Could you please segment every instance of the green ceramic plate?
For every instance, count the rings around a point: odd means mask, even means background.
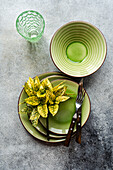
[[[53,117],[50,113],[49,120],[49,130],[53,132],[54,133],[59,134],[66,135],[68,131],[72,117],[75,112],[75,104],[76,98],[74,97],[75,98],[70,98],[70,99],[62,103],[60,103],[59,109],[58,113]],[[87,93],[85,95],[84,101],[82,107],[82,127],[85,124],[89,116],[90,112],[90,100]],[[69,89],[73,91],[73,93],[74,91],[77,97],[78,88],[78,84],[70,80],[67,80],[66,78],[65,83],[66,87],[67,85],[67,89]],[[51,83],[55,86],[64,80],[61,79],[60,80],[56,80]],[[46,127],[46,119],[42,118],[40,118],[40,120],[44,127]],[[76,127],[75,125],[74,132],[76,131]]]
[[[46,136],[47,136],[46,126],[44,127],[40,121],[36,128],[40,133]],[[49,79],[49,81],[58,80],[56,79],[60,79],[64,80],[62,79],[67,79],[67,76],[59,75],[53,75],[45,77]],[[49,136],[52,138],[56,139],[57,138],[58,139],[65,138],[63,134],[63,136],[60,134],[55,134],[50,131]],[[43,80],[44,79],[40,80],[43,81]],[[68,79],[70,79],[69,77]]]
[[[47,131],[45,127],[40,123],[40,122],[39,120],[37,127],[36,128],[38,132],[46,137],[47,137]],[[49,132],[49,137],[52,139],[57,139],[55,140],[60,139],[65,139],[65,136],[61,135],[56,135],[53,133]]]
[[[21,114],[19,115],[21,122],[27,131],[33,136],[37,139],[39,139],[39,140],[51,143],[55,143],[64,141],[66,139],[61,137],[63,137],[61,133],[59,137],[58,137],[56,133],[56,136],[53,132],[53,134],[50,133],[51,138],[48,142],[46,136],[46,132],[45,128],[42,127],[40,123],[37,127],[37,130],[32,126],[29,120],[27,115]],[[60,78],[65,79],[63,78],[67,78],[67,77],[62,75],[61,73],[57,72],[53,72],[49,73],[45,73],[41,75],[38,76],[40,79],[41,80],[47,77],[48,77],[50,81],[56,80]],[[23,101],[25,97],[26,98],[27,97],[26,92],[25,94],[24,90],[22,90],[21,94],[20,94],[18,103]],[[24,106],[25,105],[22,105],[18,106],[18,111],[22,109]]]
[[[93,73],[99,69],[102,65],[105,59],[107,50],[106,43],[105,39],[102,33],[94,26],[86,22],[82,22],[78,21],[76,22],[72,22],[68,23],[57,30],[52,39],[50,45],[50,54],[52,59],[54,63],[58,68],[60,70],[64,73],[71,76],[76,77],[84,77],[89,75]]]
[[[55,143],[64,141],[66,139],[61,139],[61,135],[57,140],[53,138],[57,138],[57,136],[53,134],[53,136],[51,133],[51,137],[54,137],[48,141],[47,140],[46,136],[46,132],[42,126],[41,125],[40,123],[38,127],[37,125],[37,130],[32,126],[29,120],[27,115],[21,114],[19,114],[19,117],[22,124],[29,134],[30,134],[37,139],[41,141],[52,143]],[[49,73],[45,73],[38,76],[40,80],[41,80],[49,76],[52,76],[51,80],[57,79],[52,77],[54,76],[52,75],[58,75],[61,77],[57,77],[60,78],[62,77],[60,76],[64,74],[57,72],[47,72]],[[22,90],[19,97],[18,104],[23,101],[27,96],[23,89]],[[24,106],[25,105],[20,105],[20,106],[18,105],[18,113]]]

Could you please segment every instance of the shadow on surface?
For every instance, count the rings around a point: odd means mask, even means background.
[[[80,145],[76,143],[74,137],[73,140],[72,140],[68,149],[68,162],[66,162],[63,170],[76,169],[84,170],[85,169],[89,170],[94,169],[98,169],[102,170],[107,169],[112,169],[112,148],[111,137],[109,136],[106,138],[103,133],[101,135],[100,133],[100,129],[96,129],[93,125],[94,118],[93,113],[90,117],[90,122],[88,121],[86,125],[83,127],[82,132],[82,140],[81,145]],[[96,122],[96,119],[95,120]]]
[[[48,42],[46,37],[43,36],[39,41],[35,43],[27,42],[28,50],[30,51],[27,51],[31,54],[36,54],[37,52],[40,53],[45,53],[46,54],[48,50],[49,42]]]

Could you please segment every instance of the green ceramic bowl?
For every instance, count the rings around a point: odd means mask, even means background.
[[[23,37],[28,41],[33,42],[38,42],[40,38],[41,38],[44,31],[45,26],[45,22],[44,19],[41,14],[37,12],[32,10],[27,10],[29,11],[25,11],[19,15],[16,21],[16,28],[19,34]]]
[[[50,45],[50,54],[52,59],[54,63],[58,68],[59,70],[68,75],[75,77],[84,77],[89,75],[93,73],[99,69],[102,65],[105,59],[107,50],[106,43],[105,39],[102,33],[94,26],[86,22],[82,22],[78,21],[76,22],[72,22],[68,23],[57,30],[52,39]]]

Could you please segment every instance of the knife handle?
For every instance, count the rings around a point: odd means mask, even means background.
[[[68,132],[68,133],[66,137],[65,144],[64,145],[68,147],[70,142],[71,138],[74,128],[76,120],[77,119],[73,118],[72,119]]]
[[[76,142],[80,144],[81,144],[81,107],[80,107],[77,113],[77,119],[76,130],[77,128],[76,133]]]

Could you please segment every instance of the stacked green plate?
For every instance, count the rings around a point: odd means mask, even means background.
[[[41,141],[52,143],[56,143],[65,141],[65,139],[71,120],[73,115],[75,111],[75,102],[76,98],[70,98],[69,100],[64,102],[60,104],[60,107],[58,112],[54,117],[52,116],[53,115],[49,116],[49,125],[50,135],[50,139],[48,142],[47,138],[46,123],[46,119],[42,118],[40,118],[38,125],[36,128],[33,127],[26,114],[19,114],[19,115],[21,122],[25,128],[32,136]],[[53,86],[57,85],[59,83],[63,80],[65,79],[65,83],[68,89],[72,90],[73,91],[77,94],[78,88],[78,84],[62,74],[58,72],[50,72],[52,73],[47,73],[39,75],[38,76],[40,80],[40,81],[45,78],[47,78],[52,82]],[[90,100],[87,93],[86,93],[84,101],[82,107],[82,126],[85,124],[89,116],[90,112]],[[24,101],[24,100],[27,96],[24,90],[23,88],[20,94],[18,104]],[[24,105],[18,105],[18,112],[24,107],[26,106]],[[74,134],[76,131],[76,127],[75,125]]]
[[[84,77],[89,75],[93,73],[99,69],[102,65],[105,59],[106,55],[107,48],[106,47],[106,42],[104,37],[102,33],[94,26],[86,22],[82,22],[76,21],[78,22],[72,22],[68,23],[57,30],[52,39],[50,45],[50,54],[53,61],[59,70],[68,75],[75,77]]]

